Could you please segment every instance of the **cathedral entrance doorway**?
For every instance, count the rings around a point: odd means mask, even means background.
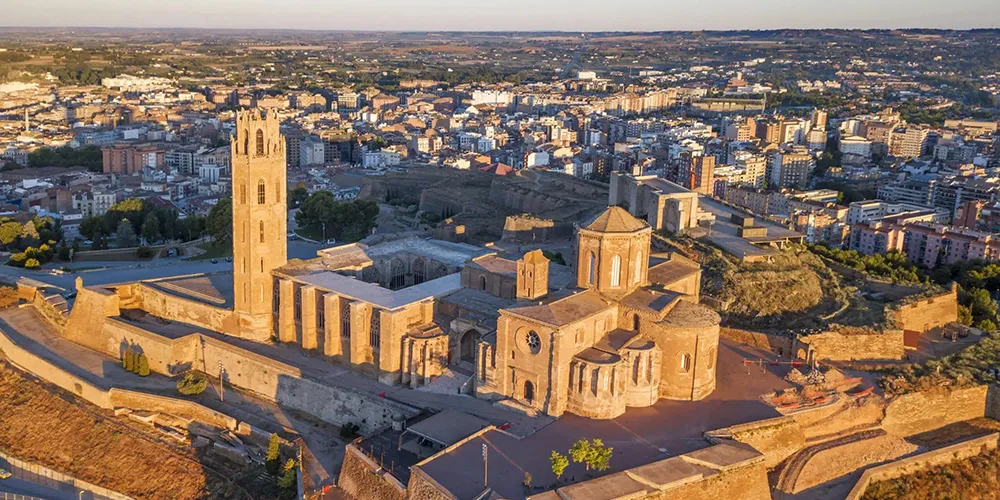
[[[534,393],[534,387],[532,381],[526,381],[524,385],[524,391],[523,396],[525,401],[529,403],[533,403]]]
[[[463,334],[460,341],[460,360],[463,362],[467,361],[471,363],[475,363],[476,346],[482,335],[475,329],[470,329]]]

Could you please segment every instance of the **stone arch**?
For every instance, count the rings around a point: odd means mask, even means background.
[[[257,156],[265,156],[266,152],[264,133],[262,129],[258,129],[256,132],[256,152]]]
[[[524,383],[523,396],[524,400],[529,403],[532,403],[534,399],[534,384],[530,380],[526,380]]]
[[[419,284],[425,281],[425,267],[426,265],[424,259],[421,257],[416,257],[411,264],[412,271],[414,284]]]
[[[432,279],[440,278],[447,275],[448,271],[447,267],[443,264],[438,264],[435,268],[434,272],[432,274]]]
[[[462,362],[466,361],[474,363],[475,361],[476,350],[478,343],[482,336],[480,332],[474,328],[468,330],[461,335],[459,345],[460,358]]]
[[[680,358],[680,368],[682,372],[687,373],[691,371],[692,366],[692,356],[688,353],[683,353]]]
[[[362,281],[378,284],[381,278],[380,273],[376,265],[373,262],[373,264],[363,269],[361,275]]]
[[[390,261],[389,284],[389,288],[393,290],[399,289],[405,287],[405,265],[402,260],[395,258]]]

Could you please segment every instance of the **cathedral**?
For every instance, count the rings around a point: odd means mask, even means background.
[[[577,227],[568,266],[554,263],[539,249],[512,256],[495,249],[413,236],[381,235],[356,243],[320,250],[315,258],[288,260],[285,155],[277,117],[254,110],[239,113],[233,145],[233,258],[232,294],[226,306],[193,303],[207,294],[185,291],[182,278],[117,289],[122,302],[133,301],[156,315],[253,341],[292,343],[385,384],[464,393],[531,414],[561,415],[566,412],[603,420],[621,415],[627,408],[653,405],[660,399],[699,400],[714,391],[720,317],[699,302],[700,266],[676,254],[651,254],[651,226],[616,205]]]

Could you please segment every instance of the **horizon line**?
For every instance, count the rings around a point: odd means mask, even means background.
[[[1000,30],[1000,25],[988,27],[948,28],[934,27],[816,27],[806,28],[798,27],[707,29],[621,30],[616,29],[596,30],[544,29],[527,30],[521,29],[474,29],[470,30],[448,29],[396,29],[294,28],[272,27],[209,27],[187,26],[128,26],[64,25],[0,25],[0,30],[62,29],[101,30],[182,30],[205,31],[282,31],[324,33],[490,33],[550,33],[573,34],[629,33],[650,34],[673,33],[724,33],[731,32],[744,33],[786,31],[853,31],[862,32],[885,31],[933,31],[956,32],[989,31]]]

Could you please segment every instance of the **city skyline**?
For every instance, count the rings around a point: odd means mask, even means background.
[[[250,0],[238,3],[230,0],[180,0],[166,4],[135,3],[122,0],[106,0],[84,4],[63,0],[8,6],[2,24],[7,27],[63,27],[257,29],[263,28],[319,30],[403,31],[689,31],[796,29],[895,29],[916,28],[971,29],[998,27],[1000,4],[989,0],[971,0],[957,5],[923,1],[889,0],[868,3],[857,0],[835,3],[771,0],[756,4],[723,0],[708,9],[687,12],[685,2],[640,0],[632,9],[610,10],[595,2],[574,2],[559,0],[541,5],[521,0],[500,4],[472,5],[452,0],[439,0],[417,9],[401,0],[378,0],[355,6],[331,5],[313,0],[289,0],[278,11],[262,0]]]

